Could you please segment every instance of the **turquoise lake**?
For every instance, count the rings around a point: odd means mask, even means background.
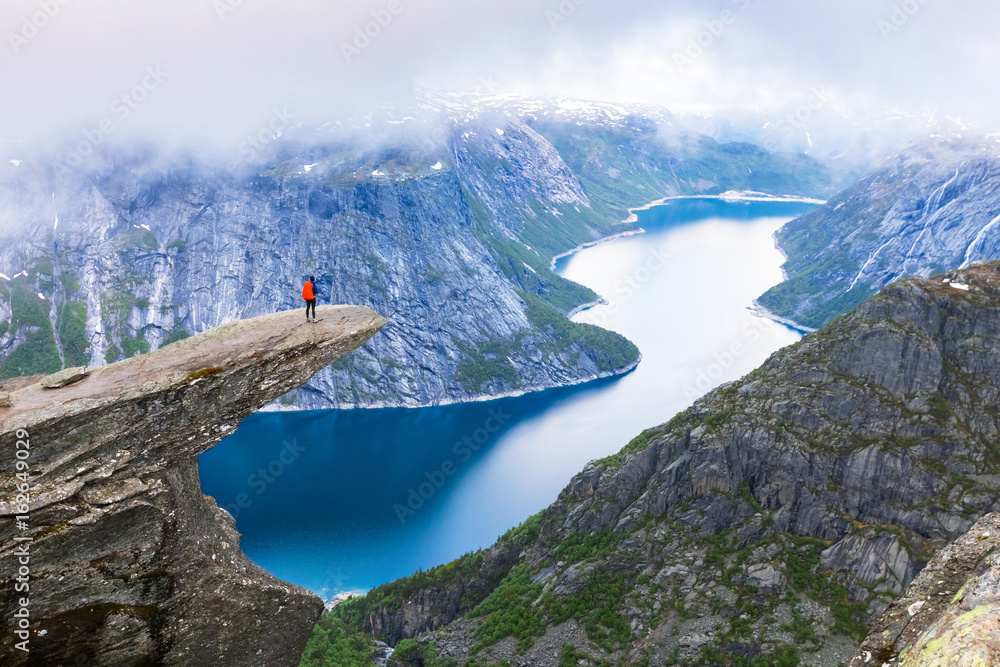
[[[786,202],[737,202],[712,199],[676,199],[637,213],[643,233],[614,239],[558,260],[558,273],[593,289],[609,302],[576,315],[573,320],[598,324],[627,336],[639,346],[644,358],[636,370],[624,377],[513,398],[445,407],[257,414],[245,420],[236,433],[199,458],[203,491],[235,515],[244,552],[256,563],[283,580],[311,589],[327,600],[340,591],[362,591],[492,544],[498,536],[551,503],[570,479],[590,461],[614,453],[645,428],[664,422],[710,389],[748,373],[777,350],[798,340],[801,334],[748,311],[754,299],[782,279],[782,257],[771,237],[785,222],[814,208],[810,204]]]

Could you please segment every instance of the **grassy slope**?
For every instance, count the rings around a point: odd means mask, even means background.
[[[8,332],[25,335],[24,341],[0,363],[0,378],[8,378],[41,373],[51,373],[60,370],[62,366],[56,346],[53,330],[49,317],[49,302],[36,294],[29,286],[29,277],[20,276],[0,288],[0,297],[8,298],[12,314],[5,327]]]
[[[84,366],[90,363],[90,343],[86,335],[87,304],[77,299],[81,286],[77,276],[64,268],[58,273],[51,258],[43,257],[34,260],[26,276],[21,275],[9,282],[0,280],[0,299],[10,307],[12,314],[10,321],[0,321],[0,338],[8,333],[24,335],[24,341],[0,361],[0,377],[5,378],[56,372],[64,367]],[[145,280],[136,270],[133,275],[119,276],[122,289],[110,291],[102,295],[102,312],[113,342],[104,357],[108,363],[148,352],[151,348],[144,331],[132,331],[127,323],[133,307],[148,307],[148,300],[136,298],[127,288]],[[126,232],[112,238],[107,245],[107,251],[121,256],[126,267],[134,267],[134,255],[147,253],[158,248],[155,236],[146,229],[131,228]],[[181,328],[170,333],[164,345],[186,338],[191,334]],[[74,265],[72,258],[61,255],[56,260],[61,267]],[[38,292],[59,297],[60,306],[56,308],[51,300],[39,297]]]

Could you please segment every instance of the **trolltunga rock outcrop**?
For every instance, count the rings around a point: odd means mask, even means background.
[[[319,308],[320,323],[306,325],[297,310],[231,323],[148,354],[88,372],[72,372],[57,383],[41,376],[0,382],[0,393],[9,395],[0,411],[0,603],[5,621],[0,647],[0,665],[294,665],[322,608],[321,600],[306,590],[281,582],[256,566],[241,552],[234,520],[201,492],[197,457],[235,430],[243,418],[310,379],[315,373],[363,344],[387,321],[364,307],[328,306]],[[16,450],[18,439],[29,441],[30,498],[26,530],[17,525]],[[30,654],[17,649],[14,620],[22,596],[30,601]],[[25,544],[30,552],[29,593],[16,593],[13,579]]]

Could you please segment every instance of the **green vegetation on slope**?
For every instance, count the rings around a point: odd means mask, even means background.
[[[593,236],[585,226],[555,220],[560,230],[559,235],[552,229],[548,229],[537,219],[527,224],[536,232],[526,235],[545,237],[535,240],[537,245],[526,239],[520,243],[502,235],[496,227],[491,215],[474,194],[465,190],[465,199],[473,219],[473,232],[488,250],[504,275],[522,290],[539,296],[562,312],[567,313],[578,306],[595,300],[598,296],[590,289],[561,277],[551,270],[551,260],[554,255],[593,240]],[[553,222],[553,216],[545,212],[545,221]]]
[[[59,322],[59,337],[63,352],[66,367],[83,366],[88,365],[90,360],[90,344],[86,336],[86,326],[87,308],[85,303],[76,301],[65,304]]]
[[[0,378],[7,378],[44,373],[54,373],[62,368],[52,326],[48,314],[49,302],[34,293],[27,285],[25,278],[19,277],[10,283],[9,291],[12,314],[9,326],[9,332],[22,333],[26,338],[17,348],[0,363]]]
[[[784,269],[788,276],[787,280],[773,287],[760,297],[760,303],[777,315],[791,319],[805,326],[818,329],[839,316],[851,311],[876,293],[863,280],[850,289],[851,278],[861,270],[858,260],[849,257],[850,245],[843,242],[844,237],[854,236],[853,243],[872,244],[880,242],[876,226],[885,218],[900,193],[897,188],[881,193],[876,199],[868,198],[866,190],[871,184],[867,178],[828,202],[826,206],[817,209],[786,224],[776,235],[777,243],[787,257]],[[898,188],[902,188],[903,180],[898,180]]]
[[[422,646],[415,639],[405,639],[398,644],[389,662],[389,666],[418,664],[424,667],[457,667],[457,662],[454,658],[447,660],[442,659],[436,647],[433,642]],[[508,664],[502,667],[509,667]]]
[[[550,268],[551,257],[556,253],[594,239],[594,225],[602,226],[602,234],[611,233],[607,220],[588,208],[581,213],[570,207],[564,216],[555,216],[539,207],[528,215],[522,235],[525,245],[503,237],[496,228],[489,213],[474,195],[466,191],[465,198],[472,216],[474,233],[487,248],[505,276],[519,288],[519,294],[526,304],[526,314],[532,327],[511,337],[475,343],[455,341],[463,355],[456,368],[455,379],[471,390],[499,392],[516,390],[521,387],[520,374],[511,359],[522,358],[526,349],[537,349],[546,357],[585,353],[593,359],[601,374],[619,371],[638,360],[640,352],[631,342],[618,334],[590,325],[574,323],[566,318],[567,313],[578,306],[596,300],[597,295],[589,289],[558,276]],[[539,342],[537,332],[545,333],[545,338]]]
[[[491,386],[495,389],[513,390],[520,387],[519,374],[509,358],[522,357],[525,350],[538,350],[546,358],[572,354],[585,353],[594,360],[599,373],[616,373],[639,360],[639,350],[631,341],[617,333],[588,324],[572,322],[542,298],[522,291],[520,295],[527,304],[526,315],[533,329],[522,331],[509,338],[492,340],[476,345],[455,341],[463,355],[457,366],[455,378],[469,388],[482,391]],[[537,332],[545,333],[545,338],[539,340]]]
[[[478,344],[477,346],[457,340],[455,341],[463,355],[456,368],[455,379],[460,382],[467,388],[479,392],[485,391],[489,385],[498,383],[508,390],[516,390],[521,386],[520,377],[516,369],[507,358],[521,349],[524,335],[520,334],[508,339],[498,339]]]
[[[484,622],[475,633],[480,641],[479,648],[491,645],[507,637],[515,637],[521,650],[529,649],[535,638],[544,635],[546,625],[541,616],[531,605],[538,597],[542,589],[541,585],[531,583],[527,566],[522,564],[515,567],[487,597],[468,614],[469,618],[483,618]]]
[[[329,614],[346,622],[355,627],[360,627],[368,615],[375,609],[382,608],[392,610],[400,609],[404,601],[409,598],[417,591],[432,587],[443,588],[472,578],[479,570],[483,562],[484,556],[483,551],[466,554],[460,558],[427,571],[420,571],[406,578],[377,587],[364,596],[350,599],[335,607]],[[465,602],[471,604],[479,601],[470,599]]]
[[[372,667],[375,648],[372,638],[351,628],[337,617],[328,614],[322,617],[315,626],[300,660],[299,667]]]
[[[161,346],[165,346],[191,337],[190,333],[182,328],[175,328],[167,337]]]
[[[607,373],[619,370],[635,362],[639,357],[639,349],[624,336],[593,325],[571,322],[546,302],[539,298],[526,293],[521,295],[528,305],[526,314],[530,322],[540,330],[547,330],[553,334],[554,339],[562,342],[564,346],[570,344],[578,344],[593,355],[599,371]],[[543,351],[556,354],[558,349],[543,349]]]
[[[150,350],[150,346],[145,337],[144,332],[140,331],[137,336],[133,337],[123,334],[120,340],[122,349],[122,353],[126,358],[130,358],[139,354],[147,354]]]

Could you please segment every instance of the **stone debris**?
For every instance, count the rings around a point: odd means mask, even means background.
[[[46,389],[59,389],[76,383],[88,377],[91,371],[85,367],[75,367],[73,368],[68,368],[48,376],[41,381],[41,386]]]

